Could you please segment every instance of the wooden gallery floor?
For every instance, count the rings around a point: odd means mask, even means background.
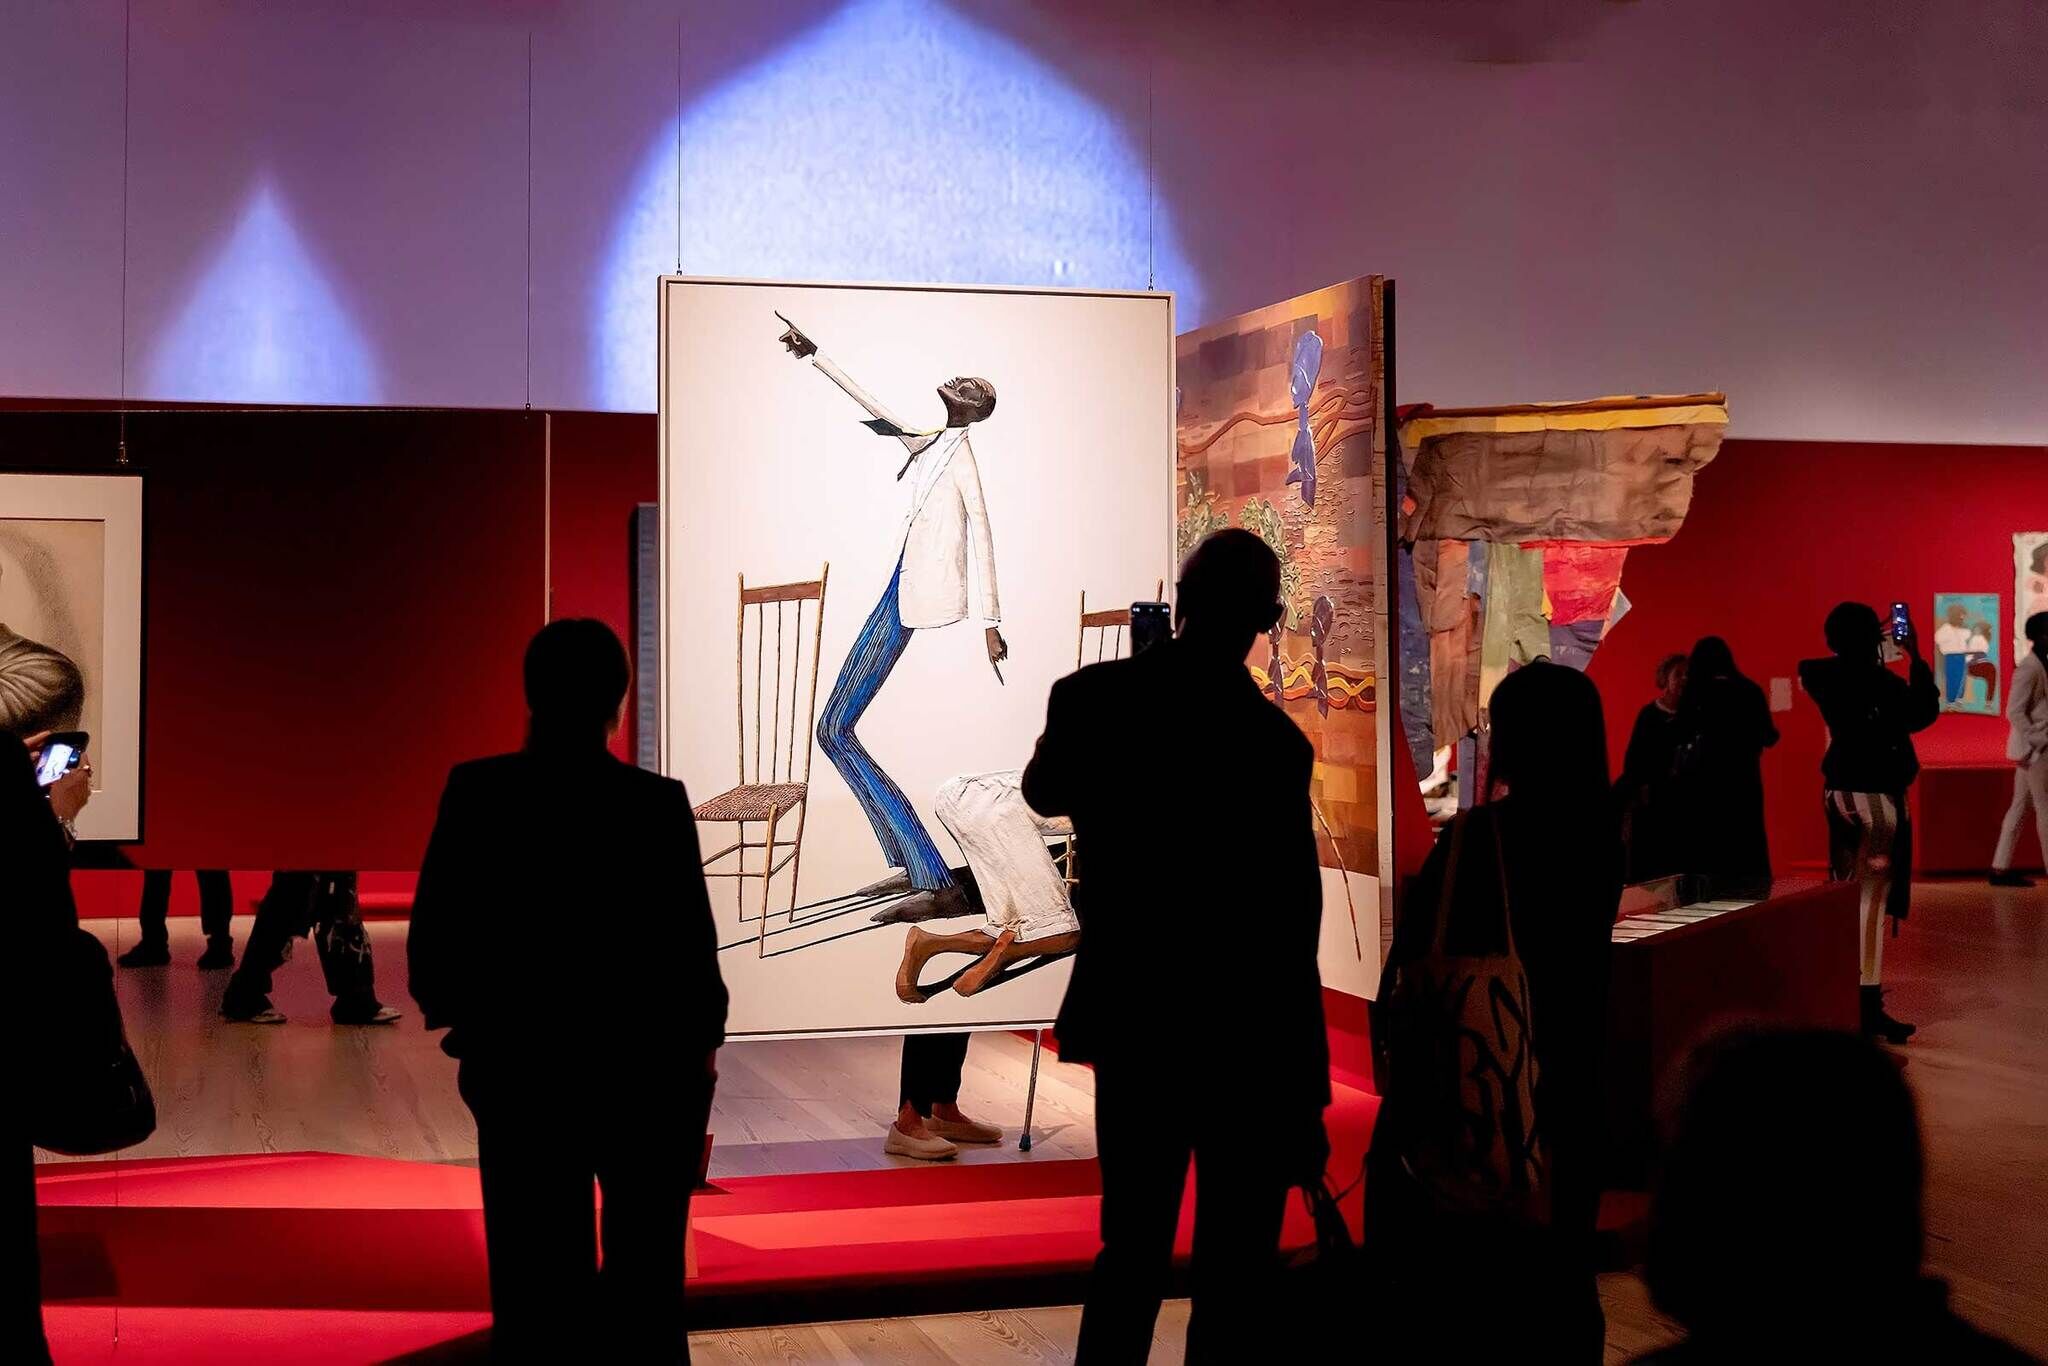
[[[1957,1307],[1974,1322],[2048,1356],[2048,888],[2018,893],[1950,882],[1921,885],[1905,935],[1885,946],[1892,1009],[1922,1027],[1902,1056],[1922,1109],[1929,1155],[1929,1267],[1952,1283]],[[157,1088],[161,1127],[140,1154],[190,1156],[309,1149],[426,1161],[473,1162],[475,1130],[454,1089],[454,1069],[412,1013],[393,1030],[334,1029],[309,943],[280,973],[274,1000],[292,1019],[282,1027],[229,1026],[213,1015],[226,973],[200,975],[191,965],[200,948],[195,921],[173,921],[173,966],[119,974],[128,1028]],[[713,1176],[870,1168],[900,1163],[879,1151],[896,1099],[896,1040],[737,1043],[723,1050],[713,1123]],[[1079,1310],[1051,1308],[707,1333],[695,1336],[695,1360],[710,1363],[888,1363],[1071,1362]],[[1033,1154],[1016,1152],[1030,1052],[1029,1041],[1000,1033],[978,1036],[970,1052],[962,1105],[1011,1131],[1011,1141],[966,1160],[1000,1162],[1093,1156],[1092,1074],[1048,1059],[1041,1075]],[[1623,1361],[1672,1337],[1632,1273],[1604,1276],[1609,1361]],[[405,1008],[401,923],[372,924],[383,999]],[[1159,1324],[1154,1361],[1179,1361],[1187,1306],[1170,1303]],[[95,923],[111,946],[133,935],[133,923]],[[238,947],[249,922],[236,919]]]

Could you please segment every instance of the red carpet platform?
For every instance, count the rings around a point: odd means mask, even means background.
[[[182,1362],[373,1361],[422,1352],[483,1329],[488,1304],[479,1189],[474,1168],[315,1153],[46,1165],[37,1170],[50,1331],[61,1361]],[[710,1327],[1075,1301],[1096,1247],[1098,1172],[1093,1161],[1024,1161],[732,1179],[716,1183],[694,1205],[700,1272],[690,1291],[692,1326]],[[1343,1079],[1329,1115],[1335,1173],[1345,1182],[1358,1171],[1377,1102],[1355,1079]],[[1287,1243],[1305,1247],[1312,1233],[1298,1204],[1288,1213]],[[1184,1257],[1192,1231],[1192,1205],[1183,1210],[1179,1249]],[[1346,1210],[1355,1227],[1361,1201],[1354,1193]],[[121,1343],[111,1354],[117,1305]]]

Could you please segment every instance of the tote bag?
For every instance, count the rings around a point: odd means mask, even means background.
[[[149,1085],[127,1040],[106,950],[95,935],[74,927],[55,937],[36,990],[39,1034],[32,1047],[32,1099],[29,1113],[31,1142],[64,1155],[87,1156],[108,1154],[145,1140],[156,1128],[156,1111]]]
[[[1483,807],[1456,817],[1428,950],[1408,963],[1388,962],[1375,1011],[1376,1064],[1384,1096],[1405,1115],[1398,1156],[1405,1170],[1436,1203],[1452,1209],[1546,1223],[1549,1211],[1545,1161],[1535,1102],[1538,1069],[1531,1043],[1530,992],[1514,938],[1505,870],[1495,815]],[[1490,840],[1495,868],[1489,886],[1464,896],[1465,914],[1498,917],[1497,953],[1454,954],[1447,945],[1477,937],[1449,934],[1461,877],[1470,877],[1469,839]]]

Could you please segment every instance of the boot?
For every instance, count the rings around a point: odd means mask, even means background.
[[[152,967],[166,965],[171,961],[167,941],[143,938],[116,959],[119,966],[126,968]]]
[[[1897,1020],[1884,1011],[1882,1000],[1883,990],[1880,986],[1863,986],[1860,993],[1861,1017],[1861,1029],[1863,1033],[1894,1045],[1903,1045],[1916,1031],[1916,1026]]]

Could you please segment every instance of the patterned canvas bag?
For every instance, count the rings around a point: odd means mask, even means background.
[[[1497,821],[1484,807],[1457,816],[1428,952],[1404,964],[1388,963],[1374,1019],[1382,1092],[1403,1117],[1399,1158],[1410,1176],[1440,1204],[1448,1208],[1539,1223],[1548,1221],[1548,1193],[1542,1142],[1535,1106],[1537,1066],[1531,1046],[1530,997],[1526,974],[1515,944]],[[1472,872],[1468,838],[1490,841],[1494,869],[1489,888],[1468,888],[1463,913],[1499,917],[1499,936],[1450,934],[1460,878]],[[1449,944],[1497,943],[1497,953],[1453,954]]]

